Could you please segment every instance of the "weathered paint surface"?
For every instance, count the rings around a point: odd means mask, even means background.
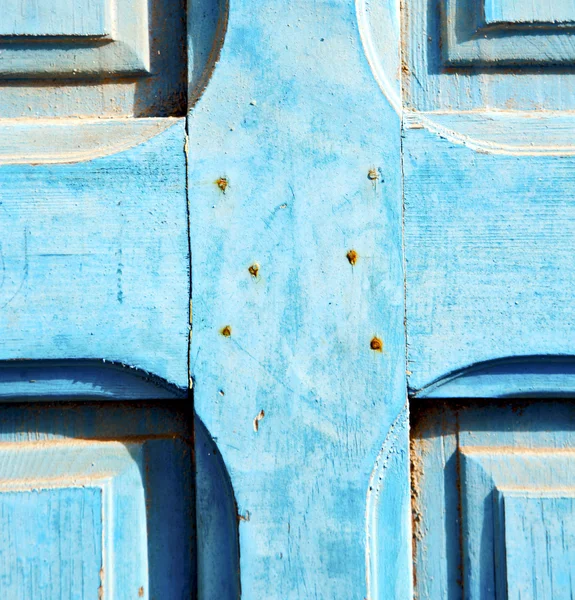
[[[0,586],[5,597],[17,599],[66,597],[71,598],[98,598],[125,596],[147,598],[192,597],[195,579],[192,481],[191,436],[185,415],[171,408],[151,404],[135,407],[116,402],[101,404],[82,402],[50,405],[8,404],[0,408],[0,509],[1,535]],[[69,368],[69,376],[82,378],[82,370]],[[40,379],[37,383],[40,393],[43,383]],[[102,368],[101,375],[104,380],[106,369]]]
[[[0,168],[0,226],[2,233],[0,252],[0,326],[3,341],[0,347],[0,359],[102,358],[142,368],[181,386],[187,387],[188,291],[188,248],[185,193],[185,125],[181,120],[162,133],[130,150],[87,162],[59,165],[7,165]]]
[[[196,411],[216,441],[229,472],[238,505],[242,598],[357,598],[366,596],[366,496],[376,493],[369,481],[381,448],[405,403],[399,140],[399,118],[379,89],[363,50],[355,8],[352,2],[257,2],[245,0],[230,3],[227,33],[218,63],[203,96],[189,116],[189,190],[191,226],[193,322],[191,361]],[[409,590],[409,539],[403,536],[395,562],[403,568],[392,576]],[[408,510],[389,503],[379,507],[381,520],[395,528],[408,520]],[[402,481],[409,479],[406,453],[395,471]],[[382,597],[394,597],[387,593],[395,584],[382,576]],[[395,429],[401,447],[407,446],[406,428]],[[384,463],[397,446],[392,443],[379,458]]]
[[[572,355],[575,329],[575,312],[571,298],[572,270],[566,267],[572,253],[571,242],[575,235],[575,218],[570,187],[573,158],[569,156],[535,156],[508,154],[485,154],[444,139],[424,129],[406,131],[404,142],[405,160],[406,242],[410,387],[417,390],[452,372],[481,361],[519,356]]]
[[[106,2],[53,3],[60,11],[43,17],[44,4],[24,22],[5,20],[1,37],[0,215],[0,397],[5,401],[76,398],[116,400],[186,399],[193,379],[196,423],[197,588],[203,598],[271,598],[408,598],[412,597],[409,451],[406,365],[413,397],[561,396],[574,390],[571,262],[574,218],[569,195],[573,157],[573,78],[568,72],[574,53],[567,4],[538,3],[534,9],[492,1],[474,16],[460,10],[459,0],[446,0],[443,12],[434,2],[373,0],[276,3],[271,0],[193,1],[188,11],[188,56],[181,43],[185,13],[179,0],[159,2],[148,12],[144,0],[125,2],[113,28]],[[6,514],[26,520],[28,508],[9,505]],[[461,37],[471,22],[483,32],[478,40]],[[123,44],[104,42],[112,28]],[[9,15],[18,15],[18,2],[10,0]],[[13,359],[33,359],[14,368]]]

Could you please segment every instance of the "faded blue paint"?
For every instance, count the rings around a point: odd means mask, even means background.
[[[280,9],[276,2],[231,2],[228,29],[220,58],[207,89],[189,116],[193,323],[191,363],[196,411],[215,439],[227,467],[239,507],[242,598],[356,598],[366,594],[366,502],[370,476],[389,428],[405,404],[399,143],[399,121],[375,81],[363,51],[354,4],[328,1],[316,6],[300,0]],[[398,562],[409,572],[409,541],[405,539]],[[394,506],[382,507],[382,522],[397,514]],[[382,353],[369,348],[374,335],[383,341]],[[345,256],[352,248],[359,255],[353,267]],[[228,325],[231,336],[220,333]],[[257,276],[248,269],[257,264]]]
[[[184,123],[179,121],[169,129],[128,151],[82,163],[59,165],[6,165],[0,168],[0,303],[1,359],[35,359],[102,358],[144,369],[181,387],[187,387],[188,299],[188,248],[185,191]]]
[[[452,372],[483,361],[520,356],[572,355],[575,326],[575,306],[572,300],[572,270],[566,267],[572,253],[570,244],[575,235],[575,216],[570,189],[570,173],[574,164],[573,157],[479,153],[463,145],[442,139],[437,134],[422,129],[405,131],[405,174],[407,291],[410,387],[415,391]]]
[[[197,417],[194,425],[196,484],[187,479],[181,484],[182,474],[186,473],[185,461],[190,457],[180,448],[173,449],[165,440],[148,443],[145,452],[148,502],[163,504],[161,520],[149,520],[147,527],[149,546],[147,552],[158,573],[169,573],[167,578],[153,576],[149,578],[150,596],[169,598],[175,580],[184,586],[190,579],[189,573],[182,572],[183,558],[190,556],[190,549],[180,537],[180,550],[175,550],[174,543],[181,530],[189,525],[186,495],[173,494],[172,499],[164,490],[181,486],[195,487],[197,518],[194,538],[200,551],[197,557],[197,584],[201,598],[237,598],[239,594],[239,565],[235,500],[229,479],[214,442]],[[186,391],[135,369],[100,361],[11,361],[0,364],[0,397],[3,402],[78,401],[87,403],[88,409],[76,409],[74,418],[51,418],[40,404],[25,410],[20,403],[13,410],[5,406],[0,411],[0,442],[28,442],[31,435],[39,439],[72,439],[80,433],[84,439],[113,439],[127,425],[126,412],[99,407],[95,412],[92,402],[104,399],[176,401],[182,409],[190,408]],[[157,436],[174,427],[170,411],[156,410],[152,416],[145,412],[131,412],[128,419],[130,435],[136,438]],[[117,532],[131,543],[143,530],[137,528],[131,535],[122,523]],[[53,463],[53,469],[61,462],[60,473],[69,477],[73,476],[61,454]],[[76,570],[82,566],[82,553],[76,551],[74,555]],[[134,456],[141,454],[136,447],[129,452]],[[100,451],[95,457],[102,462],[105,458]],[[48,598],[53,594],[47,580]],[[124,554],[133,555],[132,546]],[[168,498],[172,507],[164,506]],[[47,549],[52,538],[46,538]],[[76,461],[77,468],[83,461]],[[88,456],[89,463],[95,458]]]
[[[97,62],[85,47],[88,66],[78,74],[100,80],[92,85],[57,83],[2,84],[3,116],[90,116],[85,120],[5,120],[0,148],[0,398],[7,400],[69,399],[188,400],[190,381],[194,380],[199,593],[203,599],[244,598],[406,599],[412,597],[408,406],[405,357],[413,397],[558,396],[573,392],[572,227],[571,174],[575,147],[571,133],[573,108],[575,79],[554,63],[573,61],[573,39],[565,33],[566,4],[539,3],[536,11],[491,1],[477,14],[463,14],[459,0],[446,0],[447,17],[456,9],[457,19],[444,21],[432,2],[411,0],[404,15],[397,1],[263,1],[193,2],[188,13],[189,52],[187,70],[179,41],[184,16],[178,0],[148,14],[137,0],[123,5],[142,18],[122,29],[134,53]],[[35,60],[44,50],[25,41],[11,47],[0,77],[75,76],[74,54],[62,43],[48,70]],[[53,22],[7,24],[15,35],[105,36],[106,6],[76,23],[77,0]],[[150,552],[157,564],[169,563],[168,538],[182,523],[170,519],[166,528],[149,529],[156,541]],[[154,473],[176,483],[180,466],[158,450],[155,463],[171,465]],[[553,62],[544,74],[532,68],[514,77],[498,66]],[[127,72],[154,72],[136,81],[101,81],[102,74]],[[484,34],[466,44],[456,29],[477,22]],[[157,118],[184,114],[184,72],[188,72],[188,120]],[[533,33],[524,28],[537,20],[547,25]],[[190,300],[193,304],[193,335],[190,341]],[[149,593],[166,596],[161,584]]]
[[[575,434],[573,402],[567,401],[548,401],[537,398],[527,401],[450,403],[415,401],[415,413],[412,417],[414,466],[418,481],[413,491],[415,523],[414,551],[417,595],[423,598],[464,598],[488,600],[498,598],[568,598],[571,594],[575,540],[573,533],[575,461]]]

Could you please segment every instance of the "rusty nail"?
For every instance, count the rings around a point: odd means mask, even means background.
[[[370,348],[375,351],[382,352],[383,348],[383,344],[380,338],[376,337],[373,337],[370,343]]]
[[[259,272],[259,268],[260,268],[258,263],[254,263],[248,269],[250,274],[255,278],[257,278]]]
[[[232,326],[227,325],[221,329],[220,333],[225,337],[230,337],[232,332],[231,327]]]
[[[356,251],[352,249],[348,252],[346,256],[350,264],[353,266],[355,265],[357,261],[358,255]]]
[[[225,193],[228,186],[228,182],[227,178],[223,177],[219,177],[215,182],[219,189],[224,193]]]

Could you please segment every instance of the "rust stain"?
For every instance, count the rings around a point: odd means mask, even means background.
[[[423,517],[420,504],[421,491],[420,484],[424,473],[424,469],[422,455],[422,449],[418,446],[423,440],[417,440],[412,437],[410,441],[410,463],[412,526],[412,557],[417,557],[418,546],[423,537],[422,526]],[[414,589],[417,589],[417,576],[416,567],[417,561],[414,560],[413,567],[413,581]]]
[[[215,182],[218,188],[224,193],[225,193],[229,184],[228,180],[224,177],[219,177]]]
[[[383,343],[381,339],[376,336],[374,336],[371,341],[370,344],[370,348],[375,351],[380,352],[384,351],[383,350]]]
[[[231,326],[227,325],[221,329],[220,332],[224,337],[230,337],[232,333],[232,331]]]
[[[138,591],[138,596],[140,597],[144,597],[144,588],[145,587],[141,586]]]
[[[371,168],[368,172],[368,179],[370,179],[372,181],[376,181],[378,178],[378,173],[376,169],[375,168]]]
[[[249,522],[251,518],[250,512],[248,511],[246,511],[245,515],[243,515],[239,513],[237,514],[237,518],[238,522]]]
[[[256,434],[259,430],[259,423],[265,416],[265,411],[262,409],[254,419],[253,422],[253,427]]]
[[[100,600],[104,598],[104,568],[102,567],[99,572],[100,584],[98,588],[98,599]]]
[[[248,270],[252,277],[256,278],[258,277],[259,269],[260,267],[258,263],[255,263],[251,265]]]
[[[353,266],[356,264],[358,258],[358,254],[355,250],[351,249],[346,255],[347,258],[350,264]]]

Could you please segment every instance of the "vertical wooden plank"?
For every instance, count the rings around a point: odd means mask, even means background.
[[[193,326],[191,363],[196,411],[217,443],[229,473],[238,504],[242,594],[243,598],[355,598],[366,596],[366,503],[372,471],[391,426],[405,405],[399,138],[399,120],[378,87],[363,52],[354,5],[330,0],[316,4],[298,0],[280,7],[272,1],[241,0],[230,4],[229,24],[221,56],[206,91],[189,115],[189,183],[193,295]],[[390,450],[403,458],[385,491],[406,498],[408,482],[405,427]],[[404,535],[396,545],[379,548],[384,561],[394,555],[409,590],[409,541]],[[381,524],[401,513],[406,524],[407,511],[373,499]],[[382,581],[382,597],[391,597],[396,582]]]

